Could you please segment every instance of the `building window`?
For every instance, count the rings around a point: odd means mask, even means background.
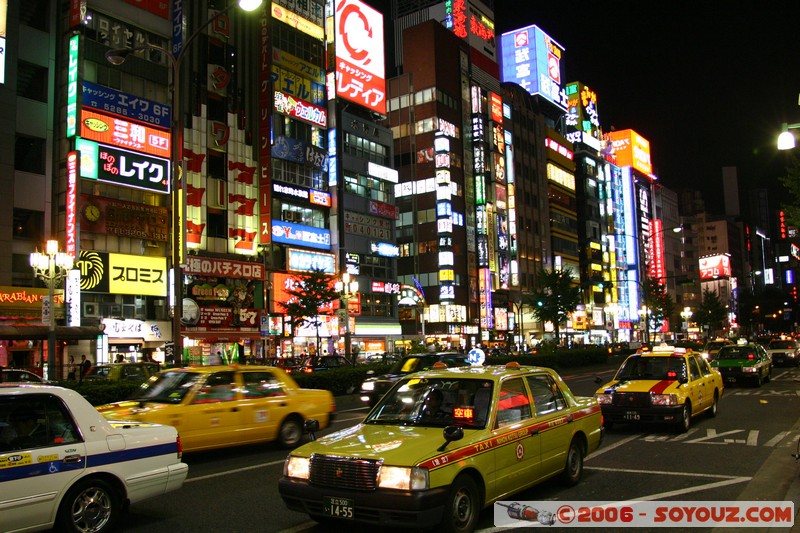
[[[212,212],[210,209],[207,215],[208,231],[208,237],[214,237],[227,239],[227,226],[225,212]]]
[[[18,134],[15,140],[15,153],[14,166],[15,170],[40,174],[45,174],[45,164],[46,156],[45,152],[46,146],[46,139],[22,135]]]
[[[29,63],[24,61],[18,61],[18,68],[17,91],[18,96],[45,103],[48,101],[48,76],[49,72],[47,68]]]
[[[43,227],[44,213],[39,211],[34,211],[23,209],[14,208],[13,215],[13,239],[28,240],[38,242],[42,242],[44,239]]]

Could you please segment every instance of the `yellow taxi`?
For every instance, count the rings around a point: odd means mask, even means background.
[[[716,415],[718,404],[724,389],[722,377],[700,354],[681,348],[662,346],[653,351],[629,356],[622,364],[613,379],[596,391],[596,397],[601,407],[605,426],[609,428],[616,422],[656,422],[673,424],[678,432],[685,433],[689,429],[692,417],[703,412],[712,417]]]
[[[307,419],[317,420],[322,427],[327,427],[334,416],[335,404],[331,391],[315,389],[303,389],[281,369],[267,366],[208,366],[164,370],[144,384],[135,398],[127,401],[104,405],[97,408],[107,419],[152,422],[170,425],[178,429],[185,452],[197,451],[276,440],[284,447],[294,447],[302,441],[304,424]]]
[[[580,482],[584,457],[599,447],[603,434],[600,409],[595,399],[575,396],[554,370],[517,364],[448,368],[440,361],[431,369],[403,376],[374,406],[361,424],[336,432],[291,451],[278,486],[282,498],[289,509],[305,513],[320,523],[354,522],[384,527],[423,528],[438,526],[450,531],[472,531],[481,509],[551,477],[560,476],[568,486]]]

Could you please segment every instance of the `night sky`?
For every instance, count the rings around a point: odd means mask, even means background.
[[[743,196],[749,188],[764,187],[778,193],[777,177],[785,174],[787,153],[776,151],[775,140],[782,123],[800,123],[800,61],[800,4],[797,0],[757,2],[698,0],[691,2],[665,2],[620,0],[563,2],[531,0],[495,0],[497,34],[534,23],[565,48],[563,67],[566,81],[580,80],[597,93],[600,119],[604,130],[632,128],[650,141],[654,171],[665,186],[675,189],[688,187],[702,190],[709,210],[721,211],[721,169],[725,166],[736,166]],[[781,200],[776,194],[771,200],[774,209]]]

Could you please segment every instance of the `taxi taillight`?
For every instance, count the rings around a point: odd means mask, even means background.
[[[336,409],[336,403],[335,398],[331,398],[330,407],[329,412],[333,413]]]
[[[177,454],[179,460],[180,458],[181,460],[183,451],[182,442],[179,434],[176,439],[177,449]]]

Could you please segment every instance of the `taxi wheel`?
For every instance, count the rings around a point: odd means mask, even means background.
[[[712,403],[707,412],[708,417],[712,418],[716,416],[717,415],[718,405],[718,394],[716,390],[715,390]]]
[[[76,483],[67,493],[60,505],[57,518],[57,523],[59,531],[99,533],[112,530],[121,512],[121,500],[116,490],[106,482],[100,479],[93,479],[89,478]]]
[[[279,429],[278,440],[280,445],[285,448],[292,448],[297,446],[301,441],[303,434],[302,422],[297,416],[289,416],[284,420]]]
[[[772,367],[770,365],[767,370],[767,371],[764,382],[769,383],[771,380]]]
[[[577,439],[573,439],[570,444],[567,454],[566,462],[564,470],[561,476],[562,482],[567,486],[573,486],[577,485],[581,478],[583,469],[583,448],[581,444]]]
[[[681,411],[679,419],[678,419],[676,428],[678,433],[686,433],[691,425],[691,405],[687,401],[683,407]]]
[[[444,516],[440,529],[446,533],[453,533],[470,532],[474,530],[481,507],[478,487],[471,477],[467,475],[460,475],[453,482],[446,502]]]

